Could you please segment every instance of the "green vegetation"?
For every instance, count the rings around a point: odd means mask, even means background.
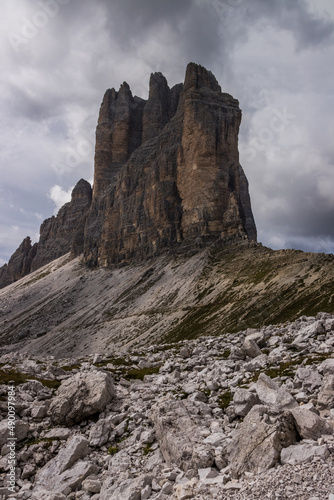
[[[154,451],[152,448],[151,444],[147,444],[143,449],[143,455],[145,456]]]
[[[71,371],[75,369],[80,369],[81,365],[79,364],[73,364],[75,365],[67,366],[61,366],[60,368],[64,370],[65,371]]]
[[[110,446],[108,449],[108,453],[112,456],[113,456],[120,451],[119,450],[119,449],[116,444],[115,446]]]
[[[51,447],[54,441],[58,442],[60,440],[57,438],[39,438],[37,439],[31,439],[25,442],[24,441],[24,445],[28,447],[36,445],[42,445],[44,449],[47,449]]]
[[[15,385],[19,385],[27,382],[30,380],[36,380],[40,382],[45,386],[51,389],[57,389],[61,384],[61,382],[57,380],[51,380],[41,379],[31,375],[17,372],[18,371],[12,370],[5,371],[0,368],[0,384],[7,384],[11,381],[14,381]]]
[[[233,396],[230,390],[229,390],[222,394],[223,395],[218,396],[218,404],[221,409],[225,410],[229,405],[233,399]]]
[[[100,362],[96,363],[94,363],[94,366],[99,367],[105,367],[106,365],[111,364],[115,366],[131,366],[132,364],[132,362],[127,360],[124,358],[118,358],[114,357],[116,358],[109,358]]]
[[[133,379],[143,380],[145,376],[146,375],[150,375],[159,373],[160,367],[154,367],[150,368],[132,368],[123,373],[123,377],[128,380]]]

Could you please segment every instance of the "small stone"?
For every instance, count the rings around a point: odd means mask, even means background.
[[[151,496],[152,492],[152,488],[148,485],[146,485],[141,491],[141,500],[148,500]]]
[[[217,477],[219,474],[217,470],[213,468],[205,468],[203,469],[199,469],[198,472],[199,479],[202,481],[206,479],[209,479]]]
[[[225,490],[240,490],[242,488],[242,484],[240,482],[236,481],[229,481],[229,482],[225,484],[222,488]]]
[[[100,481],[91,479],[86,479],[82,484],[83,489],[91,493],[99,493],[101,489],[101,485]]]
[[[161,491],[161,493],[166,495],[170,495],[173,491],[173,484],[169,481],[168,481],[162,486]]]

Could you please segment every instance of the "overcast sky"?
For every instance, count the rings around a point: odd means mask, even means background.
[[[185,66],[191,61],[204,65],[214,73],[223,89],[239,100],[243,115],[239,139],[240,159],[248,178],[259,241],[273,248],[296,248],[313,251],[334,252],[334,0],[0,0],[1,45],[0,112],[0,265],[5,263],[27,234],[37,242],[40,222],[55,213],[69,198],[70,191],[80,178],[93,181],[94,134],[100,105],[105,90],[127,81],[134,93],[146,99],[150,72],[161,71],[171,85],[184,81]]]

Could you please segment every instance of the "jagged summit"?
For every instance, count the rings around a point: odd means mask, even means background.
[[[40,239],[31,256],[27,257],[26,243],[15,252],[15,258],[0,270],[0,288],[70,251],[73,258],[83,252],[85,264],[92,267],[117,265],[145,259],[170,251],[195,251],[216,240],[256,241],[256,229],[250,202],[247,179],[239,162],[238,137],[241,115],[238,101],[228,94],[221,92],[221,88],[213,74],[200,65],[191,62],[187,67],[184,83],[169,88],[166,78],[160,73],[151,74],[149,85],[149,96],[146,100],[133,96],[129,86],[125,81],[117,92],[114,88],[106,91],[101,105],[96,132],[96,140],[93,191],[87,181],[81,180],[74,189],[71,202],[63,206],[57,216],[46,220],[41,226]]]

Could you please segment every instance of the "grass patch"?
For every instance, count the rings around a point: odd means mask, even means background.
[[[134,368],[130,369],[123,374],[123,377],[128,380],[132,379],[143,380],[146,374],[147,375],[158,374],[160,369],[160,365],[159,367],[145,368]]]
[[[75,369],[80,369],[81,365],[77,364],[69,366],[61,366],[59,367],[65,371],[71,371]]]
[[[226,410],[226,409],[230,404],[233,399],[233,396],[231,391],[227,391],[221,395],[218,396],[218,405],[221,409]]]
[[[132,364],[132,362],[123,358],[109,358],[107,359],[97,363],[94,363],[94,366],[99,367],[104,367],[108,365],[108,364],[112,364],[115,366],[131,366]]]
[[[4,371],[0,369],[0,384],[2,383],[7,385],[9,382],[14,381],[15,384],[18,385],[28,382],[31,380],[36,380],[40,382],[45,386],[51,389],[57,389],[61,384],[61,382],[57,380],[51,380],[41,379],[30,375],[17,372],[14,370]]]
[[[143,449],[143,455],[145,456],[154,451],[152,448],[151,444],[147,444]]]
[[[119,452],[119,449],[117,445],[115,446],[110,446],[108,449],[108,453],[112,456],[113,456]]]
[[[54,441],[57,441],[58,443],[59,439],[57,438],[38,438],[36,439],[31,439],[24,443],[25,446],[29,447],[35,445],[43,445],[43,448],[47,449],[51,447]]]

